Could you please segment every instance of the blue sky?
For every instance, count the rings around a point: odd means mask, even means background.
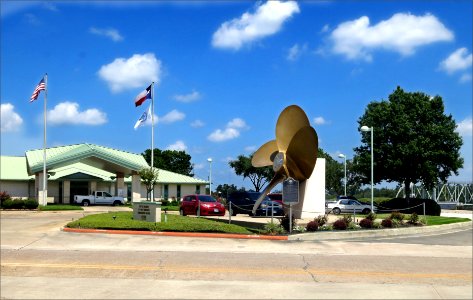
[[[472,1],[344,1],[272,2],[221,1],[213,2],[94,1],[68,2],[1,1],[1,155],[23,155],[26,150],[43,148],[43,93],[36,102],[28,103],[31,94],[44,73],[48,72],[48,147],[87,142],[138,153],[151,146],[151,128],[149,124],[133,130],[135,123],[148,106],[149,101],[135,109],[134,97],[155,80],[155,146],[162,149],[184,150],[191,155],[197,177],[207,179],[209,172],[207,158],[212,157],[212,186],[227,183],[250,187],[251,183],[233,174],[227,163],[241,154],[249,155],[265,142],[274,138],[276,118],[287,105],[297,104],[305,110],[319,137],[319,146],[335,157],[342,152],[349,160],[360,141],[357,121],[370,101],[386,99],[398,85],[408,92],[420,91],[443,97],[447,114],[452,114],[464,141],[461,152],[466,164],[455,181],[472,181]]]

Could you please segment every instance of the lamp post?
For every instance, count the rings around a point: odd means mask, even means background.
[[[373,148],[373,141],[374,129],[373,127],[363,126],[359,129],[364,132],[371,132],[371,211],[374,212],[373,199],[374,201],[374,187],[373,183],[374,179],[373,170],[374,161]]]
[[[207,160],[209,163],[209,194],[212,195],[212,167],[211,169],[212,162],[212,158],[208,158]]]
[[[346,197],[347,193],[347,189],[346,191],[347,185],[347,181],[346,164],[346,156],[343,154],[339,154],[338,156],[339,158],[343,158],[344,160],[344,194]]]

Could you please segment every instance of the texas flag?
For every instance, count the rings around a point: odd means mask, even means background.
[[[135,101],[135,107],[137,107],[141,105],[142,103],[148,99],[151,99],[151,86],[152,88],[151,84],[149,87],[144,90],[139,94],[136,96]]]

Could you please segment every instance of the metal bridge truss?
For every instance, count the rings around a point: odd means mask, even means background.
[[[439,186],[429,191],[423,186],[411,185],[411,197],[426,198],[433,199],[437,202],[453,202],[459,204],[461,203],[466,204],[473,204],[473,183],[447,183]],[[399,189],[396,196],[397,198],[401,193],[405,198],[404,188],[403,184]]]

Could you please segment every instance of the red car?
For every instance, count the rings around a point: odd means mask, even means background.
[[[223,204],[218,202],[216,199],[209,195],[185,195],[180,205],[180,215],[184,216],[189,215],[198,215],[198,210],[200,207],[200,216],[225,216],[225,208]]]
[[[282,194],[283,193],[271,193],[267,195],[271,200],[277,202],[282,205],[283,205]]]

